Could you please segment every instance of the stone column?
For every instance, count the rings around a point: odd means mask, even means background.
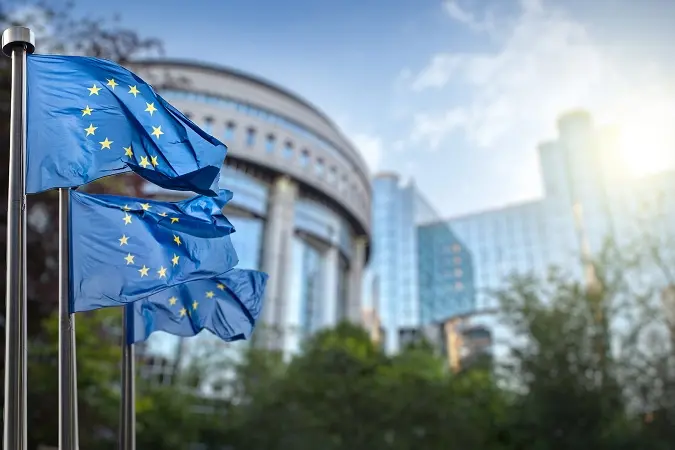
[[[265,326],[273,328],[276,332],[264,339],[267,343],[284,342],[280,333],[284,332],[282,328],[285,323],[286,302],[288,301],[291,274],[292,254],[292,245],[294,229],[294,208],[297,195],[297,184],[286,176],[281,176],[275,180],[270,190],[266,224],[263,240],[262,270],[269,274],[262,313],[262,321]]]
[[[323,290],[321,310],[321,327],[330,327],[335,325],[337,320],[338,310],[339,257],[339,251],[337,247],[333,245],[326,251],[325,258],[323,285]]]
[[[365,263],[365,259],[367,240],[366,236],[359,236],[354,239],[352,257],[350,265],[347,307],[347,320],[356,324],[362,323],[362,287],[363,271]]]

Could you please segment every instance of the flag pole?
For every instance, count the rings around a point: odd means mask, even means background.
[[[59,192],[59,450],[79,450],[78,424],[76,353],[75,328],[75,315],[70,313],[69,276],[70,259],[69,242],[69,228],[70,216],[69,212],[70,190],[61,188]]]
[[[133,318],[133,305],[129,304],[124,306],[122,349],[122,382],[120,408],[119,450],[136,450],[135,421],[135,351],[134,344],[129,342],[129,333],[131,333],[131,322]]]
[[[5,362],[4,433],[4,449],[25,450],[27,443],[26,407],[27,403],[26,308],[26,204],[25,184],[26,132],[26,56],[35,50],[35,38],[32,31],[25,27],[10,27],[2,33],[2,52],[11,58],[11,86],[8,205],[7,220],[7,253],[6,312],[5,321],[6,339]]]

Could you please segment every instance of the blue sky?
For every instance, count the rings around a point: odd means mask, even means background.
[[[77,11],[97,18],[119,13],[124,25],[164,41],[167,56],[203,60],[246,70],[292,89],[330,115],[363,153],[373,170],[394,170],[414,180],[444,217],[501,206],[541,196],[536,143],[555,136],[555,118],[566,109],[588,106],[600,122],[627,121],[630,116],[616,111],[634,111],[636,102],[645,108],[672,95],[673,57],[675,2],[660,0],[345,0],[337,2],[311,0],[197,0],[187,3],[183,0],[94,2],[78,0]]]

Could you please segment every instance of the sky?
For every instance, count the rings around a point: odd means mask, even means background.
[[[443,216],[449,217],[498,207],[542,196],[536,144],[556,137],[556,119],[565,111],[587,107],[598,123],[636,124],[639,142],[651,122],[665,123],[668,130],[675,119],[674,92],[675,1],[659,0],[344,0],[337,2],[309,0],[192,0],[90,2],[75,0],[75,11],[83,16],[104,18],[119,15],[123,24],[146,36],[159,37],[164,43],[166,56],[206,61],[247,71],[289,88],[327,113],[362,153],[372,172],[397,171],[404,180],[412,180]]]

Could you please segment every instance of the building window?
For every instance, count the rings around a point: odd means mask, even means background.
[[[455,269],[454,273],[455,277],[460,277],[464,274],[463,273],[462,269],[456,268],[458,269]]]
[[[460,282],[456,282],[455,285],[455,289],[456,291],[460,291],[463,290],[463,284]]]
[[[310,157],[309,152],[307,149],[303,149],[301,153],[300,162],[301,166],[306,167],[309,163]]]
[[[345,191],[348,187],[348,181],[347,176],[346,174],[342,176],[342,182],[340,188],[341,191]]]
[[[318,176],[323,176],[324,174],[324,160],[321,158],[317,158],[316,165],[316,172]]]
[[[328,181],[331,183],[335,183],[337,179],[337,168],[333,166],[333,167],[330,168]]]
[[[461,248],[461,246],[459,244],[455,243],[452,247],[453,252],[457,253],[460,252]]]
[[[461,264],[462,260],[462,258],[458,256],[457,256],[453,258],[453,260],[455,264],[456,265],[457,265]]]
[[[313,142],[313,144],[324,149],[337,159],[346,164],[351,162],[343,156],[343,152],[320,136],[291,120],[266,110],[243,104],[228,98],[178,90],[167,89],[162,92],[163,96],[169,100],[175,99],[179,100],[184,99],[188,99],[192,101],[210,103],[219,107],[237,111],[243,114],[267,121],[275,126],[280,127]]]
[[[254,128],[249,128],[247,129],[246,142],[247,147],[251,147],[255,145],[255,136],[256,132]]]
[[[275,138],[273,134],[268,134],[266,140],[265,144],[265,148],[266,152],[271,153],[274,151],[275,142]]]
[[[227,122],[224,135],[224,139],[230,141],[234,139],[235,124],[232,122]]]
[[[206,117],[204,121],[203,128],[204,131],[210,134],[212,134],[213,126],[213,121],[214,121],[212,117]]]
[[[293,146],[291,142],[290,141],[286,141],[284,146],[283,155],[284,158],[288,159],[292,158],[293,154]]]

